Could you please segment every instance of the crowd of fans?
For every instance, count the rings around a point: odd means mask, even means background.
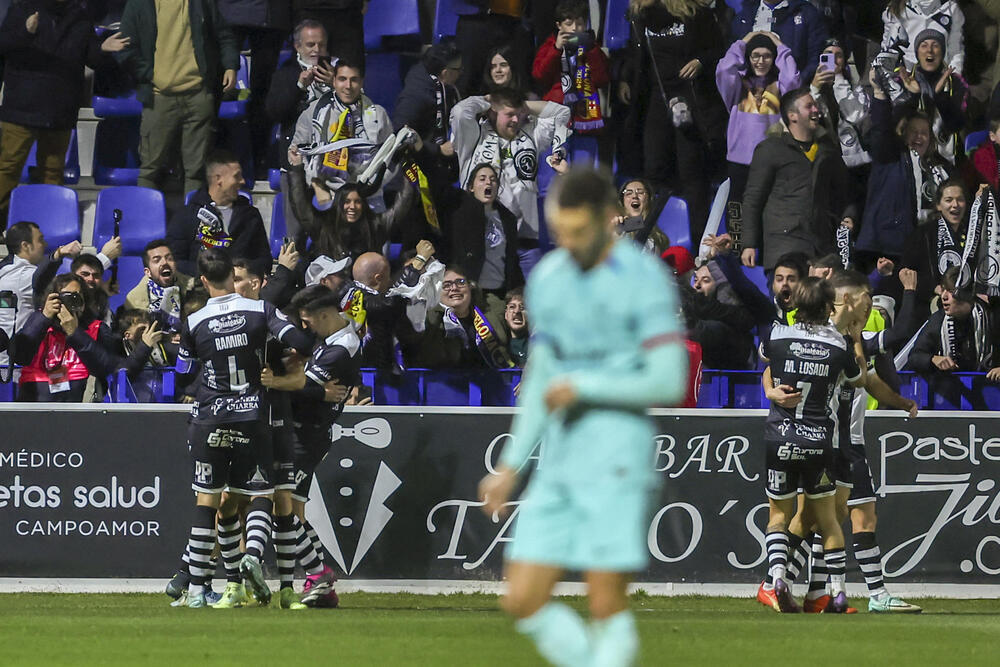
[[[161,188],[169,171],[181,171],[190,199],[171,214],[166,237],[149,243],[143,254],[145,277],[136,285],[118,285],[102,277],[122,252],[119,238],[89,256],[77,242],[49,250],[36,223],[12,220],[4,235],[9,257],[0,265],[0,348],[9,348],[4,373],[17,364],[21,399],[78,401],[104,392],[103,378],[122,369],[137,384],[150,367],[173,365],[182,318],[206,302],[195,269],[201,248],[226,248],[236,260],[237,291],[285,307],[301,286],[323,285],[337,293],[365,339],[365,363],[389,375],[406,368],[501,369],[521,367],[529,356],[530,306],[522,298],[523,283],[546,250],[542,173],[565,173],[580,137],[594,138],[599,159],[621,183],[621,215],[608,224],[672,266],[682,293],[682,314],[706,367],[739,370],[757,368],[756,338],[776,319],[794,318],[791,290],[802,277],[853,268],[868,274],[874,306],[869,324],[897,354],[897,367],[919,371],[944,393],[952,390],[954,371],[985,371],[989,380],[999,380],[1000,215],[996,206],[1000,141],[998,2],[943,0],[630,0],[628,47],[609,53],[601,44],[605,0],[467,0],[454,38],[425,48],[409,70],[391,112],[367,94],[362,14],[390,0],[189,0],[185,3],[22,0],[11,5],[0,30],[4,91],[0,112],[0,217],[3,221],[30,148],[36,143],[38,180],[59,184],[88,66],[130,82],[142,104],[139,185]],[[260,213],[240,192],[246,185],[238,156],[213,145],[218,101],[233,95],[241,48],[251,53],[249,132],[255,171],[267,170],[271,127],[281,128],[276,148],[288,233],[276,258]],[[677,246],[656,224],[670,196],[686,200],[693,249]],[[986,127],[989,138],[967,155],[964,136]],[[128,293],[124,307],[109,313],[108,296],[118,290]],[[763,292],[748,275],[762,266],[769,289]],[[73,257],[71,273],[57,274],[64,257]],[[286,39],[294,53],[277,66]]]

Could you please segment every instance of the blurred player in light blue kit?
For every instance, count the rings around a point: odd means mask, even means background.
[[[618,214],[615,188],[607,175],[588,169],[572,169],[555,183],[546,200],[546,216],[559,249],[547,255],[533,270],[525,298],[534,326],[529,360],[520,394],[521,411],[513,422],[513,440],[505,447],[496,473],[481,480],[480,495],[488,513],[503,513],[526,461],[542,438],[542,457],[520,504],[513,543],[506,554],[507,593],[501,606],[517,620],[517,629],[532,638],[541,654],[555,665],[631,665],[639,650],[635,620],[627,608],[626,588],[631,573],[644,569],[649,554],[646,542],[651,507],[658,494],[657,477],[653,471],[654,427],[645,409],[676,403],[684,397],[688,361],[674,284],[659,261],[644,254],[629,239],[615,241],[611,220]],[[585,572],[591,618],[589,626],[565,604],[550,601],[553,588],[567,569]]]

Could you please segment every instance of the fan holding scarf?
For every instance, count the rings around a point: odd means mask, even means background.
[[[582,0],[562,0],[555,8],[556,32],[542,44],[536,54],[531,74],[540,87],[547,90],[543,99],[568,106],[572,111],[571,125],[575,132],[585,134],[598,133],[604,126],[599,91],[610,83],[608,60],[592,32],[587,29],[589,18],[589,4]]]

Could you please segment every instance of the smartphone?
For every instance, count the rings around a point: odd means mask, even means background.
[[[831,53],[822,53],[820,56],[820,66],[830,71],[835,71],[836,67],[836,59],[835,54]]]
[[[319,56],[317,62],[318,66],[328,70],[332,70],[331,60],[330,56]]]

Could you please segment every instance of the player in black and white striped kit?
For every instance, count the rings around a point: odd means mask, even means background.
[[[767,480],[766,487],[770,510],[765,542],[768,554],[768,577],[758,593],[758,600],[782,612],[798,612],[786,575],[788,553],[798,547],[805,535],[789,530],[800,488],[823,537],[824,549],[834,594],[827,612],[844,613],[847,608],[844,574],[846,559],[843,533],[836,514],[836,449],[840,446],[837,407],[839,386],[844,382],[861,387],[865,381],[860,335],[864,322],[854,318],[848,323],[851,343],[830,323],[834,300],[834,289],[818,278],[805,278],[795,288],[796,322],[792,325],[776,323],[762,346],[764,355],[769,361],[774,386],[786,393],[800,393],[801,399],[794,408],[785,408],[773,401],[765,426]]]
[[[915,306],[915,275],[907,276],[904,268],[900,276],[906,290],[896,325],[878,331],[866,330],[862,332],[862,347],[869,366],[864,390],[843,385],[838,393],[839,399],[838,417],[841,443],[837,465],[837,510],[841,522],[849,516],[851,520],[854,554],[869,590],[869,613],[919,613],[922,609],[890,594],[885,587],[879,546],[876,537],[876,494],[865,450],[864,423],[869,394],[877,400],[880,408],[893,408],[906,411],[912,419],[917,413],[917,403],[896,393],[885,379],[895,378],[894,353],[915,333],[911,313]],[[830,598],[826,591],[827,571],[820,540],[805,539],[789,557],[788,573],[791,580],[802,570],[811,553],[813,561],[809,571],[809,588],[804,605],[805,612],[819,612],[824,610]],[[861,320],[869,321],[872,307],[871,291],[867,278],[858,272],[838,270],[828,279],[837,297],[836,310],[854,309]],[[802,518],[797,516],[793,526]]]
[[[205,249],[198,258],[200,280],[211,296],[205,307],[189,316],[183,324],[177,369],[181,375],[192,375],[200,364],[201,372],[189,432],[193,478],[192,487],[198,495],[188,546],[190,579],[187,603],[189,607],[205,607],[202,585],[210,573],[210,557],[217,538],[216,517],[223,490],[251,497],[246,526],[246,554],[239,563],[240,571],[250,583],[259,602],[268,603],[271,597],[259,564],[272,529],[272,446],[266,422],[268,411],[260,380],[264,349],[269,335],[304,354],[310,354],[314,338],[296,327],[281,312],[266,302],[247,299],[235,293],[232,259],[221,249]]]
[[[305,523],[305,508],[315,469],[327,455],[332,444],[331,427],[342,412],[348,395],[353,387],[360,385],[361,342],[349,317],[341,311],[341,296],[322,285],[314,285],[303,290],[293,298],[291,306],[299,315],[304,325],[317,335],[318,344],[301,369],[278,376],[265,369],[262,378],[263,385],[273,390],[293,392],[293,410],[295,429],[295,472],[296,488],[292,495],[294,512]],[[330,568],[317,561],[301,563],[308,575],[302,603],[308,606],[336,607],[339,602],[333,587],[335,579]],[[329,402],[326,388],[335,381],[343,393],[338,402]]]

